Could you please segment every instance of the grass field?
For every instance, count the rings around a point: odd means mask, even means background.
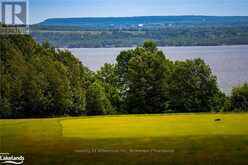
[[[144,165],[158,164],[165,165],[169,164],[198,165],[213,164],[230,165],[248,165],[248,113],[242,113],[240,114],[187,114],[165,115],[143,115],[121,116],[91,117],[69,118],[17,120],[0,120],[0,152],[6,152],[19,155],[22,154],[25,156],[25,164],[56,165],[106,165],[119,165]],[[219,122],[214,121],[219,118]]]

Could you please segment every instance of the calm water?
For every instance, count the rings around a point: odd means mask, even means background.
[[[232,87],[248,81],[248,45],[243,46],[213,46],[205,47],[163,47],[159,49],[163,50],[167,57],[174,61],[181,60],[199,58],[199,57],[203,59],[210,65],[213,70],[214,74],[218,77],[218,82],[222,90],[228,93],[231,91]],[[71,52],[78,58],[88,67],[93,70],[97,70],[105,63],[114,63],[117,56],[121,51],[129,48],[79,48],[77,49],[70,49]]]

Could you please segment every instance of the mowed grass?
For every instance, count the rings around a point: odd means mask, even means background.
[[[148,116],[133,116],[111,117],[102,117],[79,119],[73,119],[65,120],[61,122],[63,127],[63,137],[74,137],[90,139],[122,138],[166,137],[183,136],[211,135],[244,135],[248,133],[248,124],[247,127],[243,124],[248,120],[248,115],[155,115],[151,116],[147,115]],[[221,119],[221,121],[217,122],[214,120]]]
[[[51,164],[66,165],[76,165],[80,164],[91,165],[114,165],[159,164],[187,164],[192,165],[197,164],[202,165],[206,164],[235,165],[241,164],[248,165],[248,113],[243,113],[237,114],[231,113],[229,114],[182,114],[160,115],[146,115],[112,116],[87,117],[71,118],[41,119],[19,120],[0,120],[0,152],[6,152],[16,154],[23,154],[25,157],[25,164],[36,164],[47,165]],[[214,119],[222,119],[218,123]]]

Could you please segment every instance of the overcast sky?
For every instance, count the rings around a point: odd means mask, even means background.
[[[114,17],[123,16],[148,16],[181,15],[207,15],[230,16],[237,15],[241,16],[248,15],[248,0],[29,0],[30,6],[30,17],[31,23],[36,23],[44,20],[48,18],[75,17],[101,17],[116,16]]]

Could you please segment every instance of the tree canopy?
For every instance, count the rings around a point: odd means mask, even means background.
[[[12,117],[38,117],[58,115],[64,115],[68,114],[73,115],[80,115],[84,113],[86,104],[85,99],[86,90],[90,75],[90,71],[79,62],[70,52],[66,51],[56,50],[46,45],[47,46],[40,45],[35,43],[30,36],[18,35],[10,35],[8,36],[2,35],[0,43],[1,53],[1,105],[0,116],[5,117],[11,116]]]
[[[201,59],[173,62],[166,58],[166,55],[158,49],[155,43],[151,41],[146,41],[142,47],[138,47],[134,49],[123,51],[118,55],[116,64],[105,64],[98,72],[92,72],[86,67],[68,51],[53,48],[48,43],[38,44],[28,35],[0,35],[0,48],[1,55],[0,68],[0,93],[0,118],[48,117],[69,115],[73,116],[82,115],[130,114],[144,114],[174,112],[203,112],[218,111],[229,108],[228,111],[247,111],[247,94],[248,84],[234,88],[230,98],[225,96],[218,88],[217,79],[213,74],[210,67]]]
[[[220,96],[221,91],[218,88],[217,83],[217,79],[212,73],[210,68],[203,60],[199,59],[194,59],[196,60],[179,61],[174,64],[173,71],[170,80],[170,86],[169,90],[170,96],[170,106],[173,111],[184,112],[208,112],[216,109],[216,96]]]

